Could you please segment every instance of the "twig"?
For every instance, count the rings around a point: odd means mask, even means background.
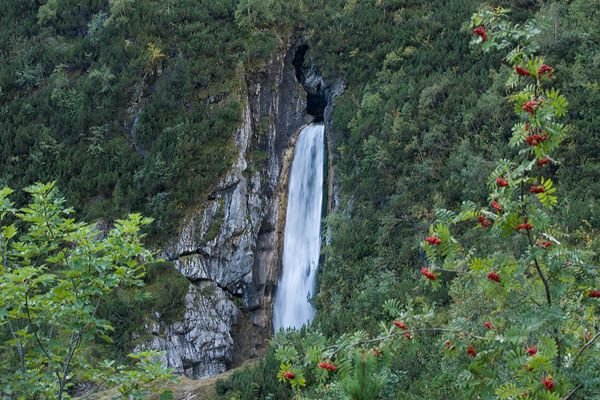
[[[573,366],[577,361],[585,350],[589,348],[600,336],[600,330],[596,335],[589,340],[579,351],[576,356],[573,362]]]
[[[540,267],[536,257],[534,255],[533,259],[535,268],[539,276],[543,283],[545,291],[546,299],[548,306],[552,306],[552,301],[550,289],[547,279],[543,273]],[[532,236],[530,231],[527,231],[527,236],[529,243],[530,247],[535,247]]]
[[[68,373],[71,361],[74,354],[77,349],[80,342],[81,337],[79,332],[73,332],[70,339],[69,344],[69,348],[67,354],[67,356],[63,370],[63,375],[61,379],[60,377],[59,384],[59,388],[58,399],[62,400],[62,395],[65,389]]]
[[[580,389],[583,385],[581,383],[577,385],[577,386],[561,399],[562,400],[567,400],[571,398],[575,393],[576,391]]]
[[[27,318],[32,328],[34,336],[40,348],[48,360],[48,364],[51,365],[53,360],[41,341],[37,333],[38,329],[33,327],[33,321],[31,317],[30,312],[28,301],[28,291],[26,291],[25,296],[25,303]],[[55,369],[54,372],[59,382],[60,382],[60,373],[58,369]]]
[[[45,348],[38,335],[37,334],[37,328],[32,331],[36,340],[42,351],[48,359],[49,362],[53,361],[49,354]],[[30,312],[28,301],[28,295],[26,291],[25,296],[25,303],[27,318],[29,322],[33,329],[33,321],[31,317]]]

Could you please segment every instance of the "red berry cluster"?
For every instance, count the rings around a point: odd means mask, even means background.
[[[544,76],[551,77],[554,71],[554,69],[546,64],[542,64],[539,68],[537,72],[538,77],[539,76]],[[521,66],[516,66],[515,68],[515,72],[519,75],[525,77],[531,76],[531,74],[529,70]]]
[[[477,352],[474,346],[473,345],[469,345],[466,350],[467,354],[471,357],[475,357],[477,354]]]
[[[539,241],[538,240],[537,245],[542,248],[547,248],[551,246],[552,244],[552,242],[550,241]]]
[[[531,114],[533,114],[535,113],[537,108],[540,104],[540,101],[539,101],[535,99],[532,99],[528,101],[522,106],[522,110],[527,112]]]
[[[288,370],[283,373],[283,375],[284,379],[289,380],[295,379],[296,375],[295,373],[289,370]]]
[[[487,33],[484,26],[480,26],[474,29],[473,28],[473,33],[481,37],[481,38],[483,42],[487,41],[488,38]]]
[[[550,163],[552,160],[548,157],[546,156],[542,158],[538,160],[537,160],[536,164],[539,166],[543,166]]]
[[[337,367],[333,364],[327,361],[323,361],[323,362],[318,363],[318,367],[329,371],[334,372],[337,370]]]
[[[483,324],[484,327],[490,330],[494,330],[495,329],[493,325],[490,321],[485,321]]]
[[[516,66],[515,69],[515,71],[518,75],[526,77],[531,75],[529,71],[526,69],[520,66]]]
[[[498,273],[492,271],[487,274],[487,279],[491,281],[497,282],[498,284],[501,280],[500,277]]]
[[[441,239],[435,236],[427,236],[425,240],[428,244],[433,245],[437,245],[441,244]]]
[[[527,230],[531,230],[533,227],[533,225],[529,223],[525,222],[526,223],[522,223],[515,226],[515,229],[518,231]]]
[[[503,212],[503,209],[501,205],[495,200],[493,200],[490,204],[493,209],[500,213]]]
[[[409,328],[407,324],[402,321],[393,320],[393,325],[399,328],[400,329],[404,330],[408,330]]]
[[[545,376],[547,377],[543,378],[541,382],[546,389],[546,390],[551,391],[554,389],[555,383],[552,377],[550,376]]]
[[[546,64],[542,64],[539,68],[537,72],[538,76],[546,75],[549,77],[551,77],[554,71],[554,69]]]
[[[500,187],[508,187],[509,185],[509,183],[505,178],[501,177],[497,177],[496,180],[496,184]]]
[[[538,351],[537,347],[534,345],[526,348],[526,352],[530,355],[528,356],[532,356],[532,357],[536,355]]]
[[[426,267],[422,267],[420,271],[420,273],[428,279],[434,281],[432,280],[436,280],[436,277],[434,273],[427,268]]]
[[[590,290],[589,294],[588,292],[589,297],[594,298],[600,298],[600,290]]]
[[[546,134],[541,135],[543,134],[536,133],[528,136],[525,138],[525,142],[530,146],[534,147],[548,139],[548,135]]]
[[[545,191],[545,187],[542,185],[534,185],[530,187],[530,192],[535,194],[544,193]]]
[[[478,218],[479,223],[483,228],[487,228],[491,226],[492,225],[492,221],[491,220],[486,218],[482,215],[481,214]]]

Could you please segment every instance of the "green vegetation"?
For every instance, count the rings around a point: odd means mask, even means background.
[[[508,146],[515,148],[510,160],[501,160],[488,178],[488,203],[483,208],[467,200],[458,213],[445,209],[436,209],[435,220],[421,246],[427,255],[427,266],[420,269],[431,290],[440,289],[441,272],[450,273],[450,306],[439,309],[427,300],[403,304],[393,299],[382,304],[389,317],[380,326],[380,332],[373,338],[365,330],[343,335],[332,344],[319,334],[308,334],[295,342],[289,338],[277,344],[276,358],[280,363],[278,377],[299,393],[307,387],[307,398],[330,398],[375,399],[388,398],[382,393],[400,379],[392,361],[423,345],[443,348],[445,354],[437,360],[438,370],[428,370],[428,376],[454,377],[454,382],[443,381],[443,388],[461,398],[546,399],[591,398],[600,392],[600,349],[597,344],[599,316],[600,278],[593,254],[571,244],[554,209],[558,203],[555,186],[546,172],[568,130],[560,121],[567,113],[568,100],[553,87],[555,69],[534,53],[538,45],[531,40],[540,32],[533,23],[511,24],[506,21],[506,10],[498,8],[474,14],[470,26],[484,52],[501,51],[508,53],[505,60],[513,70],[506,83],[518,121],[514,124]],[[479,241],[468,247],[461,246],[463,241],[471,242],[474,237]]]
[[[185,309],[185,299],[190,283],[186,278],[173,268],[171,263],[161,262],[147,265],[143,286],[125,287],[114,290],[102,302],[98,310],[98,315],[108,320],[110,324],[114,327],[109,344],[97,343],[98,351],[113,353],[113,358],[121,360],[127,354],[134,351],[136,345],[142,344],[148,337],[149,333],[139,329],[152,321],[167,324],[182,320]],[[158,314],[158,319],[154,316]]]
[[[562,116],[559,96],[546,81],[514,97],[525,81],[515,76],[515,62],[537,74],[541,61],[532,58],[533,47],[504,60],[508,48],[490,50],[500,42],[490,36],[481,50],[469,49],[473,26],[465,23],[481,5],[481,1],[325,0],[49,0],[41,2],[0,1],[0,184],[22,189],[38,181],[58,181],[79,219],[111,222],[136,211],[156,219],[149,234],[159,241],[171,234],[187,208],[199,207],[232,161],[232,136],[241,121],[245,80],[254,80],[266,60],[295,37],[304,34],[310,47],[307,55],[327,78],[343,78],[348,84],[334,108],[334,160],[340,201],[338,210],[327,218],[331,234],[314,302],[319,312],[311,330],[277,336],[264,361],[218,385],[221,398],[284,399],[302,395],[306,398],[352,398],[407,399],[524,397],[524,389],[534,398],[590,398],[597,387],[597,361],[587,358],[597,353],[597,302],[582,294],[599,285],[596,269],[586,268],[598,262],[600,160],[598,155],[600,94],[600,4],[599,0],[541,1],[499,0],[493,5],[511,8],[510,25],[532,20],[528,34],[554,72],[551,83],[570,103]],[[155,310],[169,321],[177,320],[183,308],[181,301],[188,283],[169,267],[150,267],[142,287],[111,287],[110,292],[94,293],[101,301],[89,344],[73,354],[73,383],[92,378],[92,361],[106,353],[121,361],[142,337],[135,331]],[[6,324],[1,326],[2,353],[9,362],[0,376],[4,385],[24,384],[43,373],[42,385],[50,391],[59,387],[74,326],[51,330],[65,315],[52,308],[17,339]],[[520,111],[532,93],[548,99],[547,118],[560,118],[561,128],[551,126],[562,140],[540,176],[520,163],[532,155],[518,138],[527,116]],[[562,244],[546,249],[533,246],[512,228],[524,224],[524,209],[536,232],[547,234]],[[43,340],[64,342],[47,358],[33,333],[53,333]],[[538,346],[533,373],[512,368],[530,357],[523,347]],[[494,223],[488,229],[474,228],[460,217],[477,213]],[[527,199],[513,189],[518,182],[544,187]],[[529,140],[548,154],[550,142],[541,133]],[[336,364],[336,370],[313,367],[325,356]],[[21,310],[6,308],[4,319],[14,317],[25,323]],[[54,293],[49,282],[40,282],[36,295]],[[476,206],[496,200],[505,213]],[[511,189],[498,189],[493,182],[501,173]],[[12,195],[17,204],[25,204],[27,193],[19,190]],[[464,337],[425,329],[435,328],[466,332]],[[31,223],[14,214],[6,226]],[[427,234],[442,240],[441,245],[422,243]],[[556,388],[550,393],[542,381],[551,376]],[[390,326],[393,319],[408,324],[410,330]],[[249,154],[258,165],[265,160],[261,152]],[[430,284],[418,271],[428,264],[425,276],[436,277]],[[576,279],[557,266],[577,269]],[[132,371],[130,382],[149,378]],[[71,249],[48,262],[59,264]],[[566,357],[591,342],[580,356]],[[472,205],[457,213],[433,210],[460,210],[463,203]],[[28,354],[20,350],[19,340],[26,341]],[[209,237],[217,235],[219,226],[213,225]],[[483,285],[480,277],[495,272]],[[102,344],[103,333],[114,342]],[[515,307],[518,295],[527,301]],[[497,159],[512,159],[498,167]],[[540,274],[551,283],[548,291]]]
[[[341,205],[339,213],[328,218],[332,228],[332,246],[319,278],[320,288],[316,303],[323,320],[318,316],[320,327],[328,334],[336,334],[356,328],[375,329],[383,314],[380,306],[387,297],[404,301],[419,294],[412,291],[416,267],[424,260],[416,242],[433,216],[432,207],[456,207],[464,200],[481,200],[485,198],[485,178],[494,167],[493,159],[504,155],[501,142],[510,132],[509,108],[504,101],[503,77],[488,66],[499,64],[500,56],[469,52],[464,23],[480,2],[447,2],[443,4],[388,2],[358,2],[352,7],[343,8],[339,24],[319,24],[316,52],[326,55],[329,68],[341,68],[348,80],[348,89],[336,102],[333,120],[337,139],[336,170],[340,185]],[[366,19],[363,24],[353,24],[359,15]],[[353,31],[367,28],[370,34]],[[341,27],[342,31],[334,33],[330,30]]]
[[[49,0],[37,7],[15,0],[0,3],[0,52],[5,60],[0,67],[0,172],[0,183],[20,189],[36,181],[57,180],[69,200],[85,220],[101,218],[115,219],[134,211],[156,218],[150,232],[154,238],[164,238],[173,231],[185,210],[200,204],[230,164],[233,134],[241,122],[241,91],[245,68],[256,68],[264,63],[277,47],[284,44],[283,28],[272,24],[271,7],[251,12],[252,7],[233,0],[174,1],[132,0]]]
[[[77,222],[68,216],[74,211],[64,207],[64,199],[59,196],[53,184],[36,184],[25,189],[32,199],[26,206],[16,209],[8,197],[13,191],[4,187],[0,192],[0,351],[4,361],[0,367],[1,397],[24,399],[69,398],[68,394],[77,382],[119,383],[122,394],[141,395],[145,389],[140,387],[141,383],[168,378],[170,373],[152,358],[152,352],[130,355],[139,361],[135,369],[116,367],[112,361],[100,361],[90,355],[94,340],[99,339],[110,342],[114,326],[98,315],[99,305],[118,288],[143,285],[144,263],[154,260],[151,254],[141,243],[140,228],[151,221],[134,213],[124,220],[116,220],[114,228],[104,234],[91,225]]]
[[[244,400],[267,399],[287,400],[292,399],[293,394],[289,386],[279,384],[276,376],[273,372],[277,370],[279,364],[275,357],[274,348],[272,346],[256,365],[245,367],[240,371],[235,371],[232,376],[225,380],[220,380],[216,382],[216,393],[220,396],[224,396],[228,399]]]

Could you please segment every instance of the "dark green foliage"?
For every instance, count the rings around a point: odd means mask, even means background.
[[[172,232],[186,209],[199,206],[231,162],[232,134],[240,123],[242,104],[238,96],[244,73],[249,80],[276,48],[295,35],[306,34],[310,48],[307,55],[328,78],[344,78],[348,89],[337,99],[334,114],[334,155],[340,200],[338,212],[327,217],[332,239],[319,278],[317,327],[333,338],[360,328],[372,333],[386,316],[381,304],[389,298],[404,303],[423,295],[423,287],[413,280],[427,259],[418,248],[436,207],[456,209],[463,200],[487,203],[486,178],[495,166],[491,160],[508,156],[499,145],[510,137],[514,120],[504,84],[510,71],[498,57],[468,50],[469,33],[463,24],[481,3],[475,0],[430,2],[391,0],[361,1],[173,0],[50,0],[43,2],[0,0],[0,182],[19,188],[38,180],[57,180],[84,219],[115,218],[134,210],[154,217],[153,236],[162,239]],[[600,250],[598,200],[600,176],[598,144],[600,97],[598,0],[547,2],[504,0],[494,4],[513,8],[515,22],[535,17],[542,29],[539,41],[547,62],[557,70],[556,84],[571,102],[565,121],[572,135],[545,174],[560,184],[561,213],[567,229],[566,242],[579,242],[592,251]],[[102,312],[119,328],[114,337],[120,350],[132,346],[131,335],[152,309],[175,321],[183,307],[171,294],[185,292],[188,283],[169,267],[158,267],[146,277],[152,294],[145,297],[135,290],[114,292]],[[465,394],[439,391],[456,379],[434,361],[439,351],[424,340],[411,348],[390,369],[402,372],[400,381],[387,380],[380,398],[458,398]],[[223,395],[286,399],[292,394],[275,379],[276,364],[270,352],[264,362],[220,385]],[[477,234],[466,230],[460,233],[466,246],[493,252],[493,244],[480,243]],[[449,301],[444,288],[428,295],[442,306]],[[254,153],[249,157],[262,163],[264,154]],[[587,384],[598,367],[591,365]]]
[[[332,242],[319,279],[320,291],[316,299],[318,309],[317,322],[328,334],[338,334],[357,327],[372,328],[379,315],[375,303],[381,297],[402,299],[419,295],[411,290],[411,278],[426,260],[417,250],[434,207],[457,208],[463,200],[486,202],[486,178],[493,168],[492,160],[507,156],[507,150],[499,145],[510,136],[512,108],[504,101],[508,89],[503,85],[511,69],[501,65],[501,57],[468,50],[469,32],[462,23],[481,5],[476,1],[431,3],[386,1],[346,3],[332,1],[322,5],[308,22],[312,39],[309,53],[327,75],[344,77],[348,84],[345,93],[337,98],[334,113],[336,174],[340,184],[341,204],[337,214],[328,217]],[[549,176],[559,177],[564,214],[576,238],[585,240],[591,248],[598,248],[593,232],[598,230],[597,196],[598,168],[597,152],[593,150],[597,131],[598,69],[591,65],[597,57],[597,2],[576,1],[568,6],[556,2],[537,7],[533,3],[506,1],[497,4],[513,8],[512,18],[518,22],[536,16],[542,27],[541,42],[550,64],[560,71],[558,83],[566,85],[563,91],[572,100],[568,120],[571,142],[555,159],[562,161],[548,168]],[[479,246],[476,235],[466,233],[471,246]]]
[[[348,82],[348,90],[335,101],[334,120],[337,144],[335,158],[342,199],[340,213],[329,218],[332,231],[331,249],[320,277],[320,293],[316,301],[320,312],[317,319],[327,333],[340,333],[353,326],[372,327],[378,317],[375,305],[380,298],[405,298],[412,295],[410,278],[423,261],[416,245],[434,206],[456,206],[464,199],[484,199],[484,178],[493,166],[491,159],[501,154],[496,145],[509,134],[510,121],[506,116],[510,109],[503,102],[504,89],[500,80],[489,89],[496,73],[490,70],[488,56],[468,53],[468,37],[462,27],[463,22],[480,3],[476,2],[447,2],[442,6],[429,3],[358,2],[337,15],[334,11],[342,6],[328,1],[322,16],[318,14],[314,22],[314,53],[327,71],[342,71]],[[367,22],[358,24],[356,15],[367,16]],[[355,30],[368,26],[370,33],[358,34]],[[339,24],[330,24],[330,13],[340,20]]]
[[[315,334],[278,335],[275,340],[280,367],[278,375],[298,392],[305,386],[305,398],[467,398],[586,398],[598,382],[586,370],[596,370],[596,364],[580,357],[596,358],[597,293],[586,288],[597,286],[597,269],[579,248],[597,249],[594,223],[580,219],[585,215],[595,216],[591,209],[562,211],[573,223],[574,236],[560,233],[560,219],[548,211],[557,205],[554,171],[537,163],[542,157],[553,156],[552,165],[560,160],[557,147],[565,135],[565,127],[552,121],[565,116],[567,100],[553,90],[545,90],[556,81],[541,71],[543,59],[528,59],[536,46],[517,47],[505,61],[511,66],[491,70],[482,63],[481,54],[462,55],[462,67],[442,76],[433,65],[429,71],[436,79],[417,75],[427,68],[414,68],[415,76],[400,67],[401,77],[415,90],[410,100],[396,105],[405,88],[393,79],[397,73],[385,65],[389,59],[403,66],[411,63],[393,54],[384,61],[382,70],[369,80],[358,70],[356,85],[339,100],[338,126],[338,164],[342,199],[340,211],[328,218],[332,235],[316,301],[320,311],[315,325],[329,336],[314,341]],[[491,39],[481,46],[484,50],[513,47],[512,41],[537,35],[535,25],[516,26],[513,30],[495,29],[492,20],[474,22],[463,34],[468,41],[470,29],[484,25]],[[333,360],[339,368],[329,382],[312,377],[321,366],[314,359]],[[519,79],[512,67],[528,61],[537,85]],[[442,208],[464,202],[460,214],[443,209],[433,212],[418,204],[419,199]],[[432,268],[418,284],[411,277],[415,265]],[[361,10],[367,15],[375,5],[351,3],[343,11]],[[532,143],[524,137],[537,129],[545,133],[543,143]],[[451,305],[440,287],[440,280],[451,282]],[[395,130],[395,123],[406,108],[405,129]],[[421,224],[434,218],[437,222],[430,227],[427,242]],[[392,362],[385,356],[390,351],[411,367]],[[491,199],[500,201],[506,208],[489,211]],[[431,282],[427,300],[420,297],[424,282]],[[539,352],[524,354],[529,343],[538,343]],[[396,184],[407,172],[413,173],[402,187]],[[427,255],[400,252],[421,247]],[[495,149],[503,142],[511,143],[502,152]],[[406,138],[400,135],[412,126],[416,127]],[[401,380],[405,390],[392,393]],[[489,161],[501,157],[496,170]],[[448,20],[449,36],[453,36],[452,20]],[[504,186],[495,179],[502,176],[508,180]],[[420,48],[407,52],[416,59]],[[430,42],[434,49],[444,35]],[[524,106],[533,100],[535,112]],[[461,133],[454,125],[457,121],[466,131]],[[372,354],[384,361],[381,366],[374,361]],[[485,69],[487,74],[478,76],[475,69]],[[408,198],[405,207],[392,207]],[[574,200],[567,191],[565,205]],[[510,140],[508,127],[516,122]],[[473,271],[468,279],[463,276],[470,267]],[[384,304],[384,312],[378,312],[377,303]],[[501,64],[500,58],[483,62]],[[378,334],[374,322],[381,320]],[[572,11],[583,5],[574,2]],[[555,12],[555,29],[560,19]],[[502,105],[508,99],[514,107]],[[368,352],[373,343],[380,347]],[[406,220],[413,226],[401,227]],[[583,339],[580,331],[590,332]],[[282,371],[294,374],[290,379]],[[577,192],[588,192],[583,186]]]
[[[289,386],[277,381],[275,373],[279,366],[274,354],[275,349],[271,347],[265,355],[259,360],[257,364],[235,372],[231,377],[226,380],[219,380],[216,384],[216,389],[219,399],[252,400],[285,400],[292,399],[292,392]]]
[[[134,350],[135,346],[143,342],[149,334],[142,329],[147,323],[152,322],[157,313],[160,317],[160,321],[165,324],[169,324],[181,320],[185,309],[185,297],[189,287],[189,281],[173,268],[171,263],[162,262],[148,265],[146,274],[144,278],[145,286],[141,288],[123,288],[115,291],[101,304],[99,315],[108,320],[116,329],[111,335],[113,342],[111,348],[115,353],[115,357],[122,356]]]
[[[150,234],[160,240],[173,231],[185,210],[199,205],[231,162],[232,136],[241,123],[241,108],[238,97],[244,62],[251,59],[253,68],[262,65],[279,43],[273,30],[261,30],[259,41],[255,32],[244,26],[236,15],[237,1],[164,1],[49,0],[38,7],[11,0],[0,4],[0,52],[5,60],[0,67],[0,182],[19,188],[38,180],[57,180],[69,199],[85,219],[120,217],[133,209],[156,218]]]
[[[374,333],[378,322],[386,317],[380,306],[385,299],[396,299],[403,303],[423,295],[422,285],[415,285],[416,271],[427,262],[418,249],[436,207],[457,208],[463,200],[488,204],[486,185],[496,159],[508,157],[510,150],[500,145],[508,140],[514,120],[511,106],[507,103],[505,82],[511,71],[502,64],[501,55],[473,52],[468,48],[469,32],[463,24],[480,5],[477,1],[439,3],[382,1],[364,2],[320,2],[308,20],[311,47],[308,54],[330,78],[341,76],[348,82],[345,93],[337,98],[333,116],[335,148],[334,158],[341,202],[337,213],[327,217],[332,239],[319,278],[319,290],[315,300],[318,309],[316,326],[332,338],[361,328]],[[598,249],[598,226],[597,153],[594,149],[598,128],[597,111],[597,42],[600,32],[597,27],[598,2],[574,1],[569,4],[504,1],[497,4],[513,8],[512,19],[521,22],[534,16],[543,21],[540,41],[548,63],[559,71],[557,84],[570,100],[572,112],[567,116],[572,141],[555,159],[565,161],[548,167],[546,174],[560,181],[564,217],[573,233],[567,240],[583,243],[591,250]],[[463,398],[464,393],[447,393],[458,378],[437,362],[439,349],[432,349],[429,343],[420,343],[413,359],[407,355],[406,363],[411,365],[399,398]],[[482,243],[479,233],[465,230],[461,234],[465,245],[483,252],[496,250],[493,243]],[[445,289],[427,295],[440,306],[449,303]]]
[[[350,375],[340,383],[351,400],[366,400],[377,399],[383,382],[375,378],[378,373],[376,365],[377,363],[376,358],[372,356],[362,356],[357,354],[355,357],[354,365],[354,373]]]

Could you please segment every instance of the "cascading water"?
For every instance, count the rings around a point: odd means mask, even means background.
[[[302,130],[297,141],[289,181],[288,198],[284,238],[282,271],[274,301],[273,320],[275,332],[287,328],[299,328],[314,318],[314,310],[308,299],[313,295],[320,250],[320,227],[322,200],[323,178],[324,124],[311,124]]]

